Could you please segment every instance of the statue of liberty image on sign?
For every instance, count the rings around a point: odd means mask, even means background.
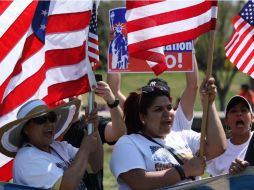
[[[114,34],[113,38],[110,42],[108,56],[109,54],[109,63],[111,63],[111,68],[114,69],[119,70],[117,69],[123,70],[128,69],[128,59],[127,40],[126,23],[125,16],[126,10],[123,6],[119,8],[109,10],[110,27]]]

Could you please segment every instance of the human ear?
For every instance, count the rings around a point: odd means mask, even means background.
[[[144,114],[140,113],[139,114],[139,118],[143,125],[144,123],[145,125],[145,118]]]

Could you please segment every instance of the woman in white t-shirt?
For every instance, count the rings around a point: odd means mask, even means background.
[[[198,153],[200,140],[200,134],[190,130],[186,130],[178,132],[171,130],[174,119],[181,119],[179,118],[174,118],[175,113],[172,107],[172,103],[168,88],[166,85],[155,85],[153,86],[144,86],[140,94],[134,92],[130,94],[125,103],[124,111],[127,130],[128,135],[121,137],[114,147],[110,163],[111,171],[116,178],[120,189],[154,189],[169,186],[190,179],[191,176],[198,176],[204,173],[205,166],[205,158],[194,156]],[[209,94],[209,106],[208,110],[209,118],[206,142],[206,158],[209,160],[223,153],[226,146],[226,138],[219,118],[217,113],[214,101],[216,93],[216,87],[214,83],[214,79],[210,78],[207,82],[202,85],[201,95]],[[176,117],[181,117],[182,114],[177,114]]]
[[[251,138],[254,132],[251,132],[251,128],[253,120],[252,109],[248,101],[242,96],[236,95],[231,98],[226,107],[225,114],[225,123],[230,129],[230,133],[231,133],[230,137],[227,141],[227,149],[223,154],[216,158],[208,162],[207,171],[210,175],[214,176],[229,173],[230,165],[240,163],[240,160],[244,160],[248,146]]]
[[[74,100],[54,108],[49,108],[44,101],[38,99],[29,101],[20,108],[17,114],[17,120],[16,120],[5,125],[0,129],[0,152],[10,157],[14,157],[13,174],[14,183],[35,187],[42,189],[66,189],[70,190],[81,189],[86,189],[86,187],[82,180],[81,180],[89,164],[90,164],[92,172],[95,173],[102,169],[102,160],[98,151],[101,144],[99,135],[97,130],[98,120],[98,114],[94,111],[86,117],[88,122],[94,123],[95,131],[90,135],[84,135],[79,149],[76,148],[64,141],[56,141],[55,139],[61,137],[68,128],[80,106],[80,100]]]

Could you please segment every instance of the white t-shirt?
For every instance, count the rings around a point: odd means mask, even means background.
[[[20,149],[17,154],[14,160],[13,173],[13,179],[15,183],[34,187],[47,189],[52,187],[57,181],[57,180],[61,178],[65,169],[67,168],[74,158],[78,150],[78,149],[69,144],[65,141],[61,142],[54,141],[51,145],[51,153],[46,152],[39,149],[29,144],[27,144]]]
[[[142,169],[148,171],[155,171],[164,170],[173,167],[174,164],[179,164],[177,161],[167,149],[168,148],[181,158],[187,158],[191,157],[198,151],[199,147],[200,138],[200,134],[195,132],[191,130],[186,130],[178,132],[172,130],[166,137],[165,139],[154,138],[158,143],[162,144],[165,148],[163,148],[157,144],[151,141],[139,134],[125,135],[119,139],[114,148],[110,162],[110,167],[113,174],[116,177],[118,184],[120,190],[126,190],[131,188],[119,178],[120,174],[128,171],[134,169]],[[182,120],[183,122],[188,120]]]
[[[184,113],[183,112],[181,105],[181,103],[179,103],[179,105],[176,111],[175,116],[173,123],[172,129],[171,130],[175,131],[190,130],[192,125],[193,120],[193,116],[191,120],[189,120],[186,118]]]
[[[207,162],[207,172],[213,176],[225,174],[227,174],[229,170],[229,168],[232,162],[233,161],[237,158],[244,159],[250,140],[253,134],[253,132],[251,132],[251,135],[249,139],[244,143],[240,145],[235,145],[231,143],[230,139],[227,140],[227,148],[225,152],[221,155]]]

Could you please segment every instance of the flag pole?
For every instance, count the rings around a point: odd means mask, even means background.
[[[96,87],[97,86],[93,70],[92,70],[90,61],[89,60],[88,56],[86,56],[87,62],[87,72],[90,86],[91,90],[88,95],[88,110],[89,114],[93,111],[94,107],[95,95],[94,90]],[[88,123],[88,125],[87,132],[89,136],[93,131],[94,129],[93,123]]]
[[[205,154],[205,139],[207,130],[208,118],[209,99],[209,95],[205,95],[204,99],[203,112],[201,127],[201,133],[200,146],[200,150],[199,154],[200,156],[204,156]],[[214,48],[215,34],[215,30],[213,30],[209,32],[209,40],[208,57],[207,68],[206,75],[206,79],[209,79],[212,75],[213,54]]]
[[[86,46],[86,62],[88,78],[91,91],[89,92],[88,97],[88,110],[89,114],[91,113],[94,108],[95,95],[94,90],[95,89],[97,85],[93,69],[92,68],[91,63],[89,59],[88,52],[88,41],[89,35],[87,35]],[[88,123],[87,132],[89,136],[94,130],[94,128],[93,123]],[[92,7],[91,11],[93,11],[93,4],[97,2],[93,1],[92,3]]]

